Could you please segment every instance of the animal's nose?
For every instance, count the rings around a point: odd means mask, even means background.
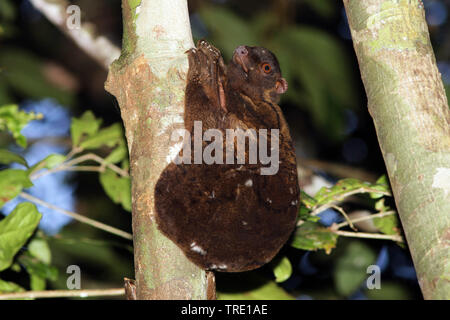
[[[236,53],[241,56],[245,56],[248,55],[248,51],[246,47],[246,46],[241,45],[243,46],[240,46],[235,49],[235,51]]]

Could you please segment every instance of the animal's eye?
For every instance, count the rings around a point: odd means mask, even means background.
[[[271,68],[270,64],[266,63],[264,63],[263,65],[262,63],[262,68],[265,73],[269,73],[271,72]]]

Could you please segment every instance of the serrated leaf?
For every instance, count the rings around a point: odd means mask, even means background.
[[[100,174],[100,181],[107,195],[111,198],[114,203],[121,204],[124,209],[131,212],[131,185],[129,177],[122,177],[118,176],[115,172],[109,169],[104,170],[106,171]]]
[[[0,131],[6,130],[10,131],[17,144],[22,147],[25,148],[27,144],[25,136],[21,135],[21,130],[27,125],[29,121],[42,118],[42,115],[33,113],[33,112],[28,113],[23,111],[20,111],[17,105],[11,104],[10,105],[0,106]]]
[[[35,169],[39,167],[38,171],[45,168],[47,169],[51,169],[57,166],[62,163],[66,160],[66,156],[59,154],[51,154],[47,156],[47,157],[33,165],[34,166],[30,167],[28,171],[29,173],[34,172]]]
[[[291,276],[292,272],[292,266],[288,258],[286,257],[282,257],[281,259],[277,259],[274,263],[273,271],[275,278],[275,282],[280,283],[285,281]]]
[[[379,191],[387,193],[391,191],[383,184],[373,184],[356,179],[350,178],[340,180],[333,186],[331,188],[323,187],[318,191],[314,197],[317,202],[315,205],[315,207],[326,204],[343,200],[347,196],[351,193],[357,192],[362,193],[367,193]],[[385,194],[378,194],[382,196]]]
[[[13,259],[16,254],[34,232],[42,216],[37,210],[36,206],[34,204],[27,202],[19,204],[10,214],[0,221],[0,271],[4,270],[12,264]]]
[[[28,245],[28,250],[31,255],[44,263],[49,264],[51,263],[51,252],[48,244],[46,240],[38,238],[34,238],[36,239],[31,240],[29,244]]]
[[[31,187],[33,185],[28,176],[28,172],[24,170],[14,169],[9,169],[5,170],[0,170],[0,208],[7,202],[12,199],[16,197],[22,190],[22,189]]]
[[[6,293],[21,292],[25,291],[25,289],[18,285],[18,284],[0,279],[0,293]]]
[[[102,122],[102,119],[96,119],[92,111],[87,111],[79,118],[72,118],[71,127],[71,134],[73,146],[78,146],[79,143],[84,135],[87,137],[90,137],[96,134],[98,131]]]
[[[360,241],[351,241],[343,249],[340,256],[337,258],[336,265],[334,272],[334,280],[337,291],[344,296],[348,296],[357,290],[368,276],[367,272],[367,267],[376,262],[376,253],[366,244]]]
[[[7,164],[14,163],[18,163],[27,167],[28,167],[28,165],[25,159],[21,156],[8,150],[4,149],[0,149],[0,164]]]
[[[397,215],[392,214],[387,216],[374,218],[373,222],[376,228],[381,232],[388,235],[400,235],[399,220]]]
[[[104,145],[110,147],[123,143],[123,131],[122,127],[118,122],[112,125],[97,132],[96,134],[89,137],[80,144],[81,147],[85,149],[96,149]]]
[[[295,232],[291,245],[292,246],[298,249],[309,250],[313,250],[324,249],[328,255],[336,245],[337,240],[338,236],[329,229],[317,222],[306,221],[299,226]]]

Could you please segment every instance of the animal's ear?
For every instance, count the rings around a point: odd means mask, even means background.
[[[282,94],[286,92],[288,88],[288,83],[284,78],[280,78],[276,83],[276,91],[278,94]]]

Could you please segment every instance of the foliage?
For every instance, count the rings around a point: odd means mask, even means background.
[[[92,112],[86,112],[79,118],[74,118],[72,122],[71,131],[74,144],[70,155],[51,154],[29,167],[27,162],[21,155],[6,149],[0,149],[0,161],[3,165],[16,163],[23,165],[26,169],[19,169],[5,168],[0,171],[0,208],[7,202],[18,196],[23,190],[32,186],[32,181],[42,176],[61,170],[68,170],[85,161],[93,160],[100,164],[99,169],[99,178],[107,194],[116,202],[120,202],[125,209],[131,210],[130,184],[127,169],[128,164],[127,159],[126,146],[121,126],[117,124],[101,129],[100,125],[102,121],[95,118]],[[42,216],[37,210],[35,205],[29,202],[22,202],[5,218],[0,221],[0,271],[10,268],[16,272],[20,272],[22,268],[30,275],[30,290],[45,290],[47,280],[53,282],[58,280],[58,270],[51,263],[51,251],[47,241],[42,235],[32,236]],[[42,115],[20,111],[16,105],[8,105],[0,108],[0,131],[10,131],[19,145],[26,146],[26,140],[21,131],[29,121],[42,118]],[[0,279],[0,292],[17,292],[25,290],[22,286],[10,281]],[[105,159],[94,154],[82,154],[77,159],[73,157],[87,150],[92,151],[106,147],[111,151]],[[114,163],[123,162],[123,169],[117,168]],[[19,252],[26,242],[29,242],[26,251]],[[123,175],[118,177],[116,173],[106,166],[110,166]]]
[[[356,83],[353,75],[348,72],[351,68],[348,56],[338,40],[317,28],[300,25],[291,25],[283,26],[278,24],[276,15],[269,11],[256,14],[251,18],[241,17],[224,7],[212,6],[203,6],[200,12],[203,21],[211,32],[210,37],[215,45],[222,50],[225,57],[229,59],[235,47],[242,44],[265,46],[276,54],[282,68],[283,74],[289,84],[289,89],[283,99],[310,112],[315,125],[331,139],[335,140],[344,138],[344,111],[348,108],[355,108],[358,102],[356,98]],[[309,4],[315,6],[323,15],[328,15],[332,8],[324,1],[310,1]],[[279,31],[273,33],[274,28]]]

